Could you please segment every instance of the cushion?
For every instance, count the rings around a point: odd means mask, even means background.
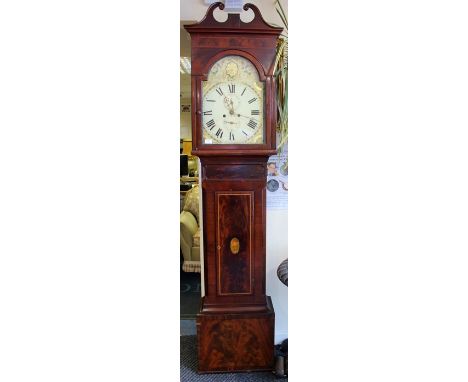
[[[198,231],[198,225],[194,216],[191,212],[183,211],[180,215],[180,245],[184,259],[185,260],[193,260],[194,253],[193,252],[193,235]]]
[[[193,236],[193,247],[199,247],[200,245],[200,229],[198,229],[196,233]]]
[[[193,214],[198,222],[199,222],[199,186],[195,185],[192,189],[188,191],[185,197],[185,201],[183,209],[185,211],[187,211]]]

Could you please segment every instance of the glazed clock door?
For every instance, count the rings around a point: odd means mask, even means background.
[[[207,81],[202,81],[202,123],[203,133],[202,140],[204,144],[263,144],[265,139],[264,106],[265,93],[264,82],[260,81],[257,69],[249,60],[241,56],[229,55],[214,63],[209,72]]]

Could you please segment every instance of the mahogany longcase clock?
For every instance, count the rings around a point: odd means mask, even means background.
[[[257,7],[251,4],[244,5],[244,11],[252,10],[255,18],[247,24],[242,21],[239,14],[229,14],[226,22],[219,22],[212,16],[216,8],[224,9],[224,5],[218,1],[210,6],[204,19],[200,23],[184,26],[191,36],[192,118],[193,154],[201,159],[202,175],[205,295],[202,299],[197,322],[199,372],[217,372],[257,370],[272,370],[274,366],[274,312],[270,296],[266,296],[265,281],[266,235],[266,165],[268,157],[276,153],[276,116],[275,85],[273,74],[276,46],[282,28],[271,26],[264,21]]]

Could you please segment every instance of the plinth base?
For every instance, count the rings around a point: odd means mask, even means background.
[[[274,370],[274,312],[270,297],[267,295],[267,305],[264,312],[209,313],[203,313],[203,301],[201,312],[197,315],[198,359],[199,363],[198,368],[199,373],[207,373],[224,372]]]

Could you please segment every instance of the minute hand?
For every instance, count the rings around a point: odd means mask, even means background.
[[[247,116],[240,114],[238,114],[238,116],[250,119],[252,119],[258,122],[259,121],[251,116]]]

